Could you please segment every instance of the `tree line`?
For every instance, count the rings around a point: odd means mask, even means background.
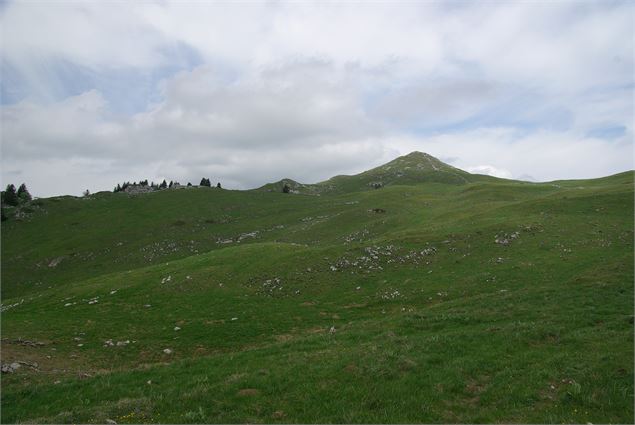
[[[129,182],[119,183],[114,187],[113,192],[115,193],[124,191],[125,192],[127,188],[132,187],[139,186],[144,187],[148,187],[152,190],[159,190],[175,188],[181,186],[180,182],[175,181],[171,181],[168,183],[165,179],[160,183],[156,184],[153,181],[149,183],[147,179],[141,181],[138,183],[135,181],[131,183]],[[199,186],[211,187],[211,183],[210,179],[206,178],[202,178]],[[220,181],[216,185],[217,188],[222,188]],[[187,182],[187,187],[191,187],[193,186],[191,182]]]
[[[15,185],[11,184],[7,185],[6,189],[0,193],[1,211],[1,221],[5,221],[8,217],[5,213],[5,206],[15,207],[23,203],[31,201],[32,197],[24,183],[23,183],[16,189]]]
[[[15,185],[11,184],[7,185],[6,189],[2,193],[2,204],[5,205],[16,206],[21,202],[27,202],[32,200],[32,197],[29,192],[25,184],[23,182],[16,191]]]

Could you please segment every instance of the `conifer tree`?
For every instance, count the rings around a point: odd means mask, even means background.
[[[14,206],[18,205],[19,199],[17,195],[15,186],[13,184],[9,184],[6,188],[4,195],[3,200],[5,204]]]
[[[25,201],[29,201],[33,200],[25,184],[23,182],[18,189],[17,192],[17,196],[20,200]]]

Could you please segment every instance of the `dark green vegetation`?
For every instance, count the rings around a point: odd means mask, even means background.
[[[29,214],[2,224],[2,362],[37,362],[38,370],[27,365],[2,377],[2,422],[204,422],[432,422],[633,423],[633,172],[600,179],[532,184],[471,175],[454,169],[430,170],[428,156],[414,154],[392,163],[391,171],[381,167],[358,176],[332,178],[334,189],[321,191],[319,196],[272,191],[230,191],[207,188],[168,190],[136,196],[102,193],[82,199],[63,197],[32,201]]]

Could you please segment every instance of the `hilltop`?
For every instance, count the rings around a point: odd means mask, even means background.
[[[633,171],[599,179],[528,183],[466,173],[423,153],[415,152],[355,176],[338,176],[312,186],[286,180],[294,192],[321,196],[287,195],[276,185],[246,192],[203,187],[136,195],[104,192],[82,198],[62,197],[33,200],[23,206],[21,215],[2,223],[2,363],[8,373],[2,375],[2,422],[59,423],[87,422],[152,423],[297,423],[506,422],[633,423]]]
[[[383,165],[353,176],[343,175],[333,177],[325,181],[314,184],[303,184],[290,179],[283,179],[277,182],[264,185],[256,190],[273,192],[280,191],[285,184],[289,185],[293,193],[311,194],[334,193],[369,190],[396,185],[408,185],[420,183],[438,183],[459,185],[479,181],[496,181],[494,177],[469,173],[451,166],[428,154],[416,151],[397,158]]]

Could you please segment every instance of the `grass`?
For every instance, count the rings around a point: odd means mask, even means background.
[[[67,197],[38,200],[27,217],[2,223],[2,361],[38,362],[39,371],[25,366],[15,373],[2,375],[2,422],[99,423],[111,418],[119,423],[316,423],[510,422],[521,423],[633,423],[633,172],[601,179],[534,184],[483,178],[462,184],[428,181],[389,185],[379,190],[357,190],[311,195],[207,189],[174,190],[137,196],[102,193],[83,199]],[[19,339],[40,342],[38,346],[21,345]],[[507,245],[493,242],[497,235],[510,241]]]

